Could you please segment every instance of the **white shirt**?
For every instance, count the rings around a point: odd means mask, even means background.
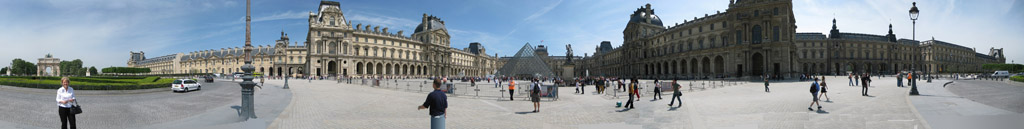
[[[74,94],[74,89],[70,87],[67,87],[71,89],[64,90],[66,89],[63,87],[62,87],[57,90],[56,101],[58,106],[60,107],[69,108],[72,106],[72,102],[61,104],[60,101],[64,101],[68,100],[75,99]]]

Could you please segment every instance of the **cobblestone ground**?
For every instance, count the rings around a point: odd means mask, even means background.
[[[500,88],[494,88],[493,83],[479,83],[481,97],[477,97],[473,87],[462,86],[455,96],[449,95],[448,128],[585,128],[608,127],[643,128],[772,128],[789,129],[812,128],[847,128],[854,129],[873,128],[924,128],[923,123],[908,102],[907,95],[909,88],[896,88],[894,78],[875,78],[869,97],[860,96],[860,87],[847,86],[846,77],[828,77],[831,102],[822,102],[823,110],[810,111],[806,109],[811,99],[807,90],[810,82],[785,81],[771,83],[772,92],[765,93],[761,82],[731,84],[686,92],[683,96],[684,105],[678,108],[668,107],[669,99],[652,101],[649,93],[645,93],[636,103],[636,109],[626,110],[615,107],[615,102],[626,101],[627,97],[611,95],[622,93],[611,92],[600,94],[595,93],[592,86],[587,86],[587,94],[573,94],[575,88],[563,87],[559,89],[560,98],[556,101],[542,101],[540,113],[532,113],[532,104],[521,94],[516,94],[516,101],[508,101],[508,94],[499,92]],[[415,109],[425,98],[428,86],[421,92],[416,82],[420,83],[424,80],[404,80],[410,82],[408,89],[400,80],[397,86],[370,87],[354,80],[352,85],[333,81],[293,81],[290,85],[294,94],[290,103],[268,128],[422,128],[429,127],[428,111]],[[672,94],[668,93],[663,98],[670,98]]]

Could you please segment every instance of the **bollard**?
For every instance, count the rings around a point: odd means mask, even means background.
[[[421,83],[419,90],[419,92],[422,92],[423,83],[422,85]]]
[[[481,89],[477,88],[473,90],[476,92],[476,96],[475,97],[479,98],[479,92],[480,90]]]

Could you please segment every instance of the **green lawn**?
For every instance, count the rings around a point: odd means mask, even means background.
[[[1019,82],[1024,82],[1024,75],[1017,75],[1019,76],[1014,76],[1010,78],[1011,80]]]
[[[138,89],[161,88],[166,88],[176,79],[170,78],[163,78],[152,76],[154,77],[68,77],[71,80],[70,85],[79,90],[131,90]],[[4,85],[13,86],[33,88],[52,89],[56,89],[61,86],[60,81],[61,77],[46,77],[24,76],[5,76],[0,78],[0,85]]]

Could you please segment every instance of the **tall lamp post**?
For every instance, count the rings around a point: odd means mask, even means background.
[[[239,115],[247,120],[251,118],[257,118],[254,112],[254,102],[253,98],[254,88],[257,84],[252,81],[254,77],[252,76],[255,69],[252,63],[252,59],[251,54],[252,48],[250,38],[250,25],[251,20],[250,13],[251,0],[247,0],[246,13],[246,27],[244,53],[244,64],[241,68],[244,72],[242,77],[243,81],[239,83],[241,87],[242,100],[242,107],[241,111]]]
[[[912,40],[913,38],[916,42],[916,20],[917,20],[919,15],[919,11],[917,7],[916,6],[916,2],[914,2],[912,3],[912,7],[909,11],[909,15],[911,19],[913,22],[913,35]],[[912,95],[919,95],[919,93],[916,86],[916,81],[910,86],[912,87],[911,90],[909,94]],[[916,75],[918,74],[914,74],[912,75]],[[917,79],[916,77],[913,79]]]

